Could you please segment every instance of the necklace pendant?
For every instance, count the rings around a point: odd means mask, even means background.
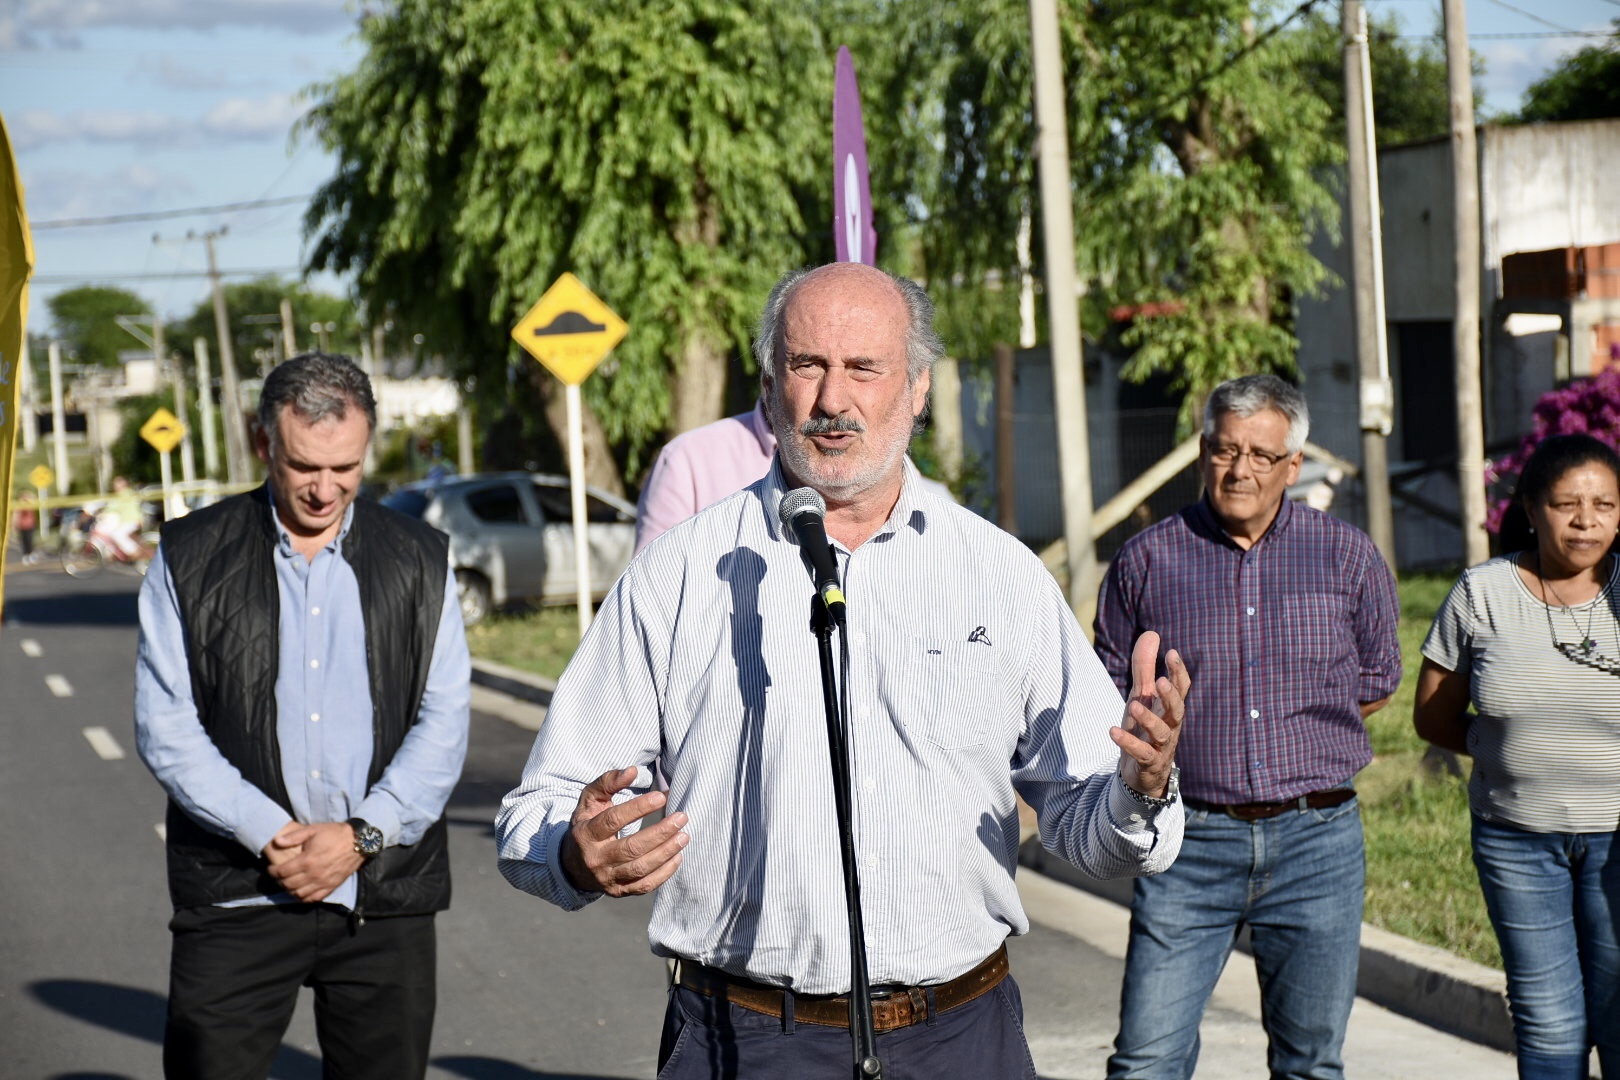
[[[1585,637],[1579,646],[1583,654],[1590,654],[1595,647],[1596,643],[1591,637]]]

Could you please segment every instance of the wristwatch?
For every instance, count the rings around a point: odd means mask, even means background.
[[[347,822],[355,834],[354,851],[367,859],[379,854],[384,845],[384,837],[380,829],[359,818],[350,818]]]
[[[1127,794],[1134,802],[1143,807],[1154,811],[1161,810],[1175,803],[1179,797],[1179,767],[1173,765],[1170,772],[1165,796],[1161,798],[1150,796],[1135,790],[1127,784],[1123,785]]]

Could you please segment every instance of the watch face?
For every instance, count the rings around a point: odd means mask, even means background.
[[[360,854],[367,857],[375,855],[380,852],[383,846],[383,837],[380,829],[372,825],[357,821],[353,826],[355,833],[355,850]]]

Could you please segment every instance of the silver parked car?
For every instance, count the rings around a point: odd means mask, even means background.
[[[569,478],[552,475],[509,471],[409,483],[379,500],[386,506],[424,521],[447,534],[465,623],[475,625],[496,608],[513,602],[570,603],[578,598]],[[586,510],[592,595],[600,599],[612,586],[634,554],[636,509],[631,503],[595,488],[587,488]]]

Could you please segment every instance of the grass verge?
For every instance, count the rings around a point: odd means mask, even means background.
[[[1368,719],[1375,759],[1358,778],[1367,843],[1366,921],[1388,930],[1499,969],[1501,961],[1496,939],[1487,917],[1470,855],[1468,805],[1464,778],[1433,774],[1421,764],[1426,746],[1413,732],[1411,718],[1421,643],[1455,575],[1406,575],[1400,583],[1402,614],[1399,630],[1405,667],[1404,679],[1390,706]],[[554,679],[560,675],[577,644],[577,613],[572,605],[497,615],[467,632],[473,655]]]

